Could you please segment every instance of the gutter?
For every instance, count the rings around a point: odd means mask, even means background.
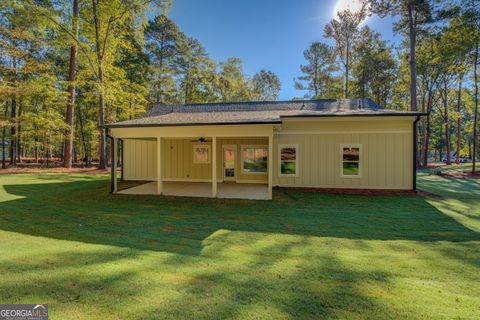
[[[199,123],[170,123],[166,124],[152,123],[128,124],[126,125],[111,123],[113,124],[108,124],[103,126],[103,128],[124,128],[147,127],[166,127],[189,126],[201,126],[224,125],[240,125],[263,124],[280,124],[283,122],[280,120],[273,121],[253,121],[247,122],[217,122],[207,123],[203,122]]]
[[[409,116],[414,116],[418,117],[427,115],[427,113],[409,112],[411,113],[380,113],[374,114],[376,113],[360,114],[356,113],[344,114],[320,114],[322,115],[308,114],[288,115],[280,116],[281,119],[294,118],[311,118],[334,117],[383,117],[383,116],[387,117],[404,116],[402,117]]]
[[[111,162],[113,161],[114,157],[114,149],[113,147],[114,139],[109,133],[109,129],[107,126],[106,131],[106,137],[110,139],[111,141]],[[114,176],[115,172],[114,171],[114,166],[112,162],[110,167],[111,169],[111,170],[110,193],[114,193]]]
[[[417,124],[420,119],[420,115],[417,115],[415,120],[413,123],[413,174],[413,179],[412,190],[415,191],[417,190],[417,156],[418,146],[417,131]]]
[[[124,139],[122,138],[118,138],[119,141],[121,141],[121,175],[120,180],[123,181],[124,179],[124,164],[123,166],[124,160]]]

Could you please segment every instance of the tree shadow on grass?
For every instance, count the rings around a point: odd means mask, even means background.
[[[388,266],[370,265],[366,262],[373,254],[375,259],[380,259],[366,240],[400,240],[461,242],[439,250],[446,261],[458,260],[478,267],[478,245],[467,241],[480,239],[479,235],[441,212],[420,197],[377,196],[373,197],[294,192],[276,192],[274,201],[247,201],[113,195],[108,194],[108,181],[86,178],[79,181],[67,181],[63,183],[13,184],[2,186],[8,194],[0,193],[0,230],[45,237],[38,240],[49,246],[35,251],[35,255],[16,255],[11,259],[0,259],[0,297],[8,302],[46,301],[52,305],[52,318],[123,318],[134,319],[183,318],[188,319],[235,318],[393,318],[434,317],[394,302],[384,299],[398,280]],[[391,242],[390,255],[402,250],[413,250],[404,242]],[[110,246],[92,246],[71,242],[60,243],[49,239],[58,239]],[[468,256],[455,252],[459,245],[469,252]],[[420,254],[411,256],[427,261],[430,257]],[[349,255],[356,250],[360,252],[352,261]],[[329,242],[336,243],[338,251],[333,250]]]
[[[347,315],[355,317],[361,314],[367,317],[367,310],[379,314],[393,314],[390,308],[363,293],[361,289],[365,282],[374,283],[382,287],[388,280],[388,274],[373,271],[357,271],[344,266],[334,253],[324,255],[318,260],[312,260],[305,256],[297,258],[296,264],[293,268],[297,272],[285,274],[265,268],[265,256],[270,266],[276,264],[282,256],[269,255],[270,250],[274,247],[255,252],[257,259],[247,265],[249,272],[232,267],[224,271],[215,270],[211,271],[203,270],[197,273],[188,281],[178,284],[181,291],[186,293],[187,297],[195,294],[204,297],[185,307],[185,300],[192,301],[194,299],[171,299],[168,304],[146,307],[141,313],[141,318],[154,318],[159,315],[170,314],[173,318],[192,319],[209,319],[213,318],[224,319],[273,319],[280,318],[303,319],[348,318]],[[218,296],[222,297],[219,303]]]
[[[100,249],[91,250],[87,252],[65,251],[58,250],[47,254],[41,252],[14,260],[5,260],[0,262],[0,271],[3,277],[5,277],[3,282],[0,286],[0,296],[7,301],[14,301],[25,295],[39,295],[54,296],[62,302],[78,299],[80,284],[90,290],[100,289],[113,285],[118,275],[110,274],[102,280],[102,288],[95,284],[95,277],[102,278],[101,272],[98,268],[104,264],[122,260],[129,260],[138,258],[140,251],[121,248],[104,248]],[[20,285],[12,281],[6,281],[19,274],[25,275],[25,279],[30,280],[30,285]],[[46,275],[54,275],[52,278]]]
[[[431,205],[421,196],[374,196],[340,195],[286,191],[276,191],[274,201],[258,201],[142,196],[112,195],[108,193],[108,182],[97,177],[72,181],[68,178],[62,183],[19,184],[3,185],[7,195],[0,195],[0,226],[1,230],[66,240],[158,251],[196,255],[203,249],[202,241],[220,229],[254,232],[370,240],[460,241],[480,240],[480,234],[467,228]],[[15,197],[8,201],[8,194]]]
[[[292,241],[262,245],[254,244],[248,262],[242,263],[219,255],[198,257],[185,255],[170,255],[161,259],[156,256],[145,256],[138,250],[111,247],[83,249],[79,252],[53,251],[47,254],[41,252],[22,261],[22,281],[0,281],[0,297],[9,302],[46,301],[50,304],[53,318],[116,318],[139,319],[199,319],[254,318],[258,319],[287,318],[303,319],[325,317],[345,318],[349,316],[374,314],[395,315],[390,306],[386,306],[363,292],[364,283],[384,287],[389,281],[389,274],[381,271],[357,270],[344,264],[333,252],[316,253],[316,260],[307,251],[295,257],[293,262],[285,261],[285,256],[278,252],[289,252],[292,248],[307,244],[292,238]],[[15,278],[19,271],[13,268],[19,261],[0,262],[0,272],[5,279]],[[232,251],[232,243],[228,233],[217,235],[215,240],[225,244],[225,253]],[[261,236],[252,241],[262,241]]]
[[[480,179],[466,179],[445,177],[433,176],[427,176],[419,182],[419,186],[421,189],[426,188],[430,190],[441,195],[448,195],[448,193],[454,193],[457,198],[461,198],[470,197],[476,195],[480,196]]]

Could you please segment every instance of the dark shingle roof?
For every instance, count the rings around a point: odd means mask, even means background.
[[[172,105],[160,105],[143,114],[140,118],[106,125],[106,127],[120,127],[193,125],[228,124],[280,123],[284,118],[295,117],[354,116],[392,116],[407,115],[414,116],[423,114],[406,111],[399,111],[388,109],[383,109],[370,99],[323,99],[319,100],[279,101],[245,102],[219,103]]]

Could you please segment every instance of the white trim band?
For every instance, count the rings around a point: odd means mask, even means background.
[[[274,135],[298,135],[319,134],[387,134],[399,134],[412,133],[412,131],[410,130],[404,130],[400,131],[326,131],[314,132],[316,131],[308,132],[274,132]]]

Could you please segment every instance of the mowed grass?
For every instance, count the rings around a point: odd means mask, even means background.
[[[384,319],[478,319],[480,312],[480,180],[446,179],[426,173],[420,173],[419,187],[439,196],[367,196],[277,191],[273,201],[248,201],[174,198],[147,196],[110,195],[108,176],[52,174],[20,175],[0,175],[0,303],[49,303],[50,319]]]

